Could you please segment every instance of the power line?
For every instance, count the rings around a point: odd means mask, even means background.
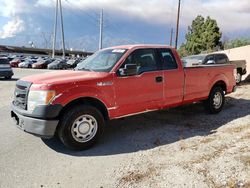
[[[97,17],[90,14],[86,11],[85,11],[82,9],[78,7],[76,7],[77,9],[78,10],[85,14],[86,15],[93,21],[95,22],[93,23],[98,23],[98,18]],[[69,5],[72,7],[73,7],[74,10],[75,6],[70,2],[71,1],[65,0],[68,4]],[[93,9],[89,9],[92,10],[97,16],[97,14]]]

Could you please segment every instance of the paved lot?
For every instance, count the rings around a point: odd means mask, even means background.
[[[224,111],[217,115],[206,115],[201,104],[190,105],[174,109],[150,113],[111,122],[99,144],[90,150],[81,152],[73,152],[66,149],[55,139],[49,140],[42,140],[33,136],[26,134],[14,127],[10,115],[10,105],[12,98],[16,79],[25,76],[45,72],[40,70],[25,70],[15,69],[15,75],[12,81],[0,80],[0,187],[89,187],[93,188],[108,187],[223,187],[250,187],[250,84],[241,85],[236,94],[230,95],[227,99]]]

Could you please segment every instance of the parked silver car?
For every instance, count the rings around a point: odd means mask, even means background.
[[[4,77],[6,79],[11,79],[14,74],[11,67],[8,59],[6,58],[0,58],[0,77]]]

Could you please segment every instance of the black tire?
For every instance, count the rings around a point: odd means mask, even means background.
[[[12,78],[12,76],[6,76],[5,79],[7,80],[11,80]]]
[[[105,124],[105,121],[103,116],[99,110],[92,106],[86,105],[77,105],[66,111],[61,117],[58,131],[58,135],[62,143],[67,147],[74,150],[85,150],[89,148],[95,144],[103,133]],[[90,131],[90,133],[81,133],[81,126],[85,132],[86,130],[86,126],[88,127],[88,131],[86,132]],[[87,134],[92,134],[89,137],[92,139],[83,141],[85,139],[89,139]],[[81,123],[79,123],[79,122],[82,116],[86,116],[88,117],[83,117]],[[83,120],[84,118],[85,120],[84,122]],[[89,118],[90,120],[86,119]],[[91,121],[91,123],[88,122]],[[79,124],[81,125],[76,125]],[[86,137],[84,136],[87,135]]]
[[[242,75],[238,70],[236,80],[236,84],[240,84],[240,83],[242,80]]]
[[[215,114],[219,113],[222,109],[224,105],[225,101],[225,95],[223,89],[220,87],[214,87],[211,91],[208,99],[204,102],[205,108],[210,114]],[[214,98],[217,97],[216,99]],[[221,99],[218,99],[219,98]]]

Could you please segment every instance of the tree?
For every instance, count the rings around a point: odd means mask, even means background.
[[[178,50],[179,55],[182,57],[188,56],[189,54],[186,48],[186,45],[183,43]]]
[[[229,40],[231,41],[226,41],[224,44],[224,48],[226,49],[235,48],[243,46],[250,45],[250,39],[244,38],[236,38],[238,39]]]
[[[180,48],[181,53],[183,53],[189,55],[198,54],[205,51],[208,52],[212,52],[215,48],[219,48],[223,45],[222,44],[220,40],[222,35],[218,26],[216,20],[212,19],[208,16],[206,19],[200,15],[193,20],[192,25],[188,27],[188,32],[186,35],[186,43],[183,44]]]

